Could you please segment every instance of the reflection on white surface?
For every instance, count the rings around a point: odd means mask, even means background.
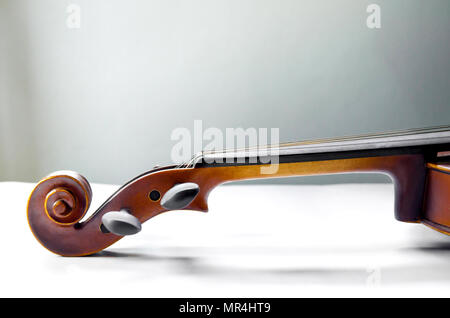
[[[450,239],[421,225],[396,222],[393,215],[393,186],[386,184],[308,186],[282,185],[240,185],[219,187],[211,193],[209,201],[210,212],[206,214],[188,211],[177,211],[161,215],[145,223],[142,232],[134,236],[125,238],[101,253],[89,257],[65,258],[51,254],[37,243],[27,226],[25,209],[27,198],[34,185],[21,183],[0,183],[0,200],[4,203],[3,218],[4,225],[0,239],[2,251],[0,296],[100,296],[161,297],[168,296],[189,297],[244,296],[253,297],[348,296],[450,296]],[[99,206],[117,187],[102,185],[93,185],[94,198],[93,207]]]

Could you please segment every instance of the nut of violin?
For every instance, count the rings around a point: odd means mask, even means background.
[[[168,210],[177,210],[182,209],[189,205],[195,198],[199,192],[199,186],[195,183],[187,182],[189,183],[184,183],[178,184],[174,186],[165,193],[161,200],[161,206]]]
[[[114,234],[122,236],[135,234],[141,231],[141,222],[134,216],[125,210],[119,211],[113,211],[105,213],[102,218],[102,225],[110,232]]]

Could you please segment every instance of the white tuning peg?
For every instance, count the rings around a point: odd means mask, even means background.
[[[199,192],[199,186],[195,183],[188,182],[190,183],[184,183],[178,184],[174,186],[165,193],[161,200],[161,205],[168,210],[175,210],[182,209],[190,204],[195,198]]]
[[[119,211],[113,211],[105,213],[102,217],[102,231],[106,232],[110,232],[114,234],[122,236],[135,234],[141,231],[141,222],[134,216],[124,209]],[[104,231],[105,228],[108,231]]]

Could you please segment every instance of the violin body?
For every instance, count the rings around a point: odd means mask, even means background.
[[[431,163],[426,166],[428,167],[425,194],[425,198],[421,222],[430,227],[445,234],[450,235],[450,164],[433,164]]]
[[[260,170],[268,165],[248,160],[240,163],[218,163],[208,164],[198,163],[190,167],[169,166],[154,169],[135,178],[124,185],[108,199],[85,221],[80,221],[88,211],[92,196],[92,192],[88,181],[80,175],[72,172],[61,172],[52,174],[40,181],[30,196],[27,209],[29,225],[37,240],[50,251],[63,256],[79,256],[92,254],[103,250],[125,236],[119,233],[133,233],[132,219],[139,225],[159,214],[176,209],[208,212],[207,200],[209,193],[218,185],[228,182],[251,179],[346,173],[375,172],[389,175],[394,182],[395,190],[395,216],[397,220],[405,222],[423,223],[445,234],[450,234],[450,157],[446,153],[450,148],[450,134],[447,130],[442,138],[442,132],[436,142],[398,147],[395,143],[380,149],[379,137],[374,144],[362,149],[354,149],[345,144],[320,147],[320,151],[300,145],[295,153],[291,146],[285,154],[281,153],[276,172],[264,175]],[[115,228],[112,223],[127,226]]]

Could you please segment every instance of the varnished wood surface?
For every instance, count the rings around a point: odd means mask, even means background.
[[[166,211],[157,201],[153,201],[148,197],[151,191],[156,190],[163,194],[177,183],[194,182],[200,186],[200,193],[186,209],[207,212],[207,199],[211,190],[222,183],[248,179],[271,178],[308,175],[363,172],[374,172],[385,173],[391,176],[396,186],[396,219],[409,222],[419,222],[421,213],[426,170],[423,155],[399,155],[397,156],[386,156],[305,162],[279,164],[279,170],[274,174],[261,174],[262,165],[252,165],[183,169],[168,168],[151,171],[133,180],[118,191],[87,220],[81,223],[73,223],[74,219],[81,218],[90,202],[90,189],[84,182],[82,176],[52,176],[41,181],[31,195],[28,206],[28,218],[31,229],[38,240],[45,247],[55,253],[66,256],[76,256],[92,254],[105,248],[123,237],[110,233],[106,234],[100,231],[101,218],[106,212],[127,209],[142,222]],[[45,203],[51,192],[56,189],[70,192],[74,197],[72,210],[75,215],[65,212],[63,216],[70,221],[65,224],[55,219],[45,208],[50,209]],[[61,209],[58,203],[55,207],[55,213]]]
[[[426,198],[424,206],[423,223],[445,234],[450,234],[450,165],[446,164],[428,164],[429,171],[427,179],[426,194]]]

